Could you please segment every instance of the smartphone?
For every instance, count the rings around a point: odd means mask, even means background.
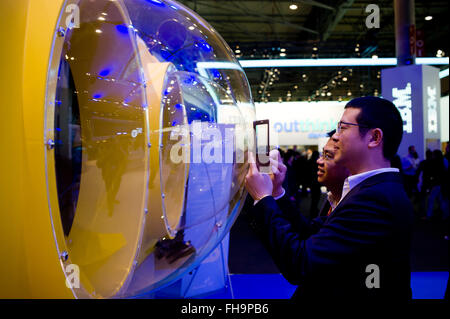
[[[256,158],[256,163],[258,167],[265,167],[270,165],[269,154],[270,150],[269,137],[269,120],[268,119],[264,120],[253,121],[253,125],[255,133]]]

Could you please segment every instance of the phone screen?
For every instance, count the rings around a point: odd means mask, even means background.
[[[256,161],[258,166],[267,166],[270,164],[269,157],[269,120],[261,120],[257,121],[254,121],[255,138],[256,154]]]

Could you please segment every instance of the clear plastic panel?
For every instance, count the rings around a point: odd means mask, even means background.
[[[225,42],[208,23],[188,9],[173,1],[147,0],[83,0],[78,2],[80,9],[80,28],[72,28],[66,33],[60,60],[55,112],[55,136],[58,141],[55,153],[59,207],[71,262],[80,265],[83,288],[93,297],[130,297],[149,292],[170,283],[195,267],[211,252],[229,230],[240,210],[245,193],[244,180],[248,168],[246,152],[252,145],[255,113],[248,82],[242,69]]]
[[[79,265],[83,288],[92,296],[109,297],[116,295],[124,285],[133,267],[141,234],[147,189],[148,171],[146,167],[147,149],[145,133],[146,129],[145,96],[140,66],[133,35],[126,26],[130,24],[123,6],[118,2],[98,1],[80,1],[80,27],[67,30],[60,59],[54,111],[55,160],[59,206],[69,256],[72,264]]]

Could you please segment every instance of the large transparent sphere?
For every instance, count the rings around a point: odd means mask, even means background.
[[[207,22],[188,9],[173,1],[147,0],[82,0],[70,2],[79,14],[79,19],[62,10],[58,28],[62,29],[55,41],[50,65],[51,71],[47,90],[54,93],[54,107],[47,110],[46,130],[53,130],[55,139],[54,160],[59,207],[52,207],[52,211],[61,213],[53,219],[62,224],[64,239],[62,244],[70,256],[66,262],[79,265],[81,275],[81,288],[73,290],[77,297],[130,297],[149,292],[169,284],[195,267],[211,252],[229,230],[243,204],[245,175],[247,171],[246,150],[253,145],[252,126],[255,115],[248,80],[227,44]]]

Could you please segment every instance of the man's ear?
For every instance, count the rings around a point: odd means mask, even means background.
[[[372,128],[369,134],[370,137],[368,146],[370,147],[368,148],[374,148],[380,146],[382,142],[383,138],[383,132],[381,129],[377,128],[373,129]]]

